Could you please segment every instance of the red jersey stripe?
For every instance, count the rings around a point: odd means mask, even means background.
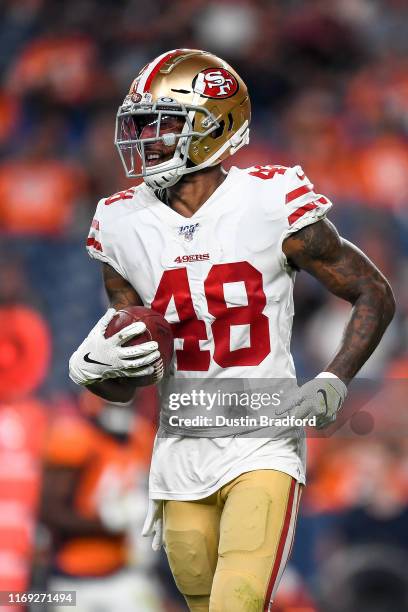
[[[93,237],[89,237],[87,240],[86,246],[95,248],[97,250],[101,252],[103,251],[102,244]]]
[[[305,194],[313,191],[313,189],[309,186],[302,186],[300,187],[295,189],[287,193],[286,198],[286,204],[287,204],[301,196]]]
[[[304,206],[299,208],[288,217],[289,224],[291,225],[307,212],[316,208],[317,208],[317,204],[313,202],[305,205]]]

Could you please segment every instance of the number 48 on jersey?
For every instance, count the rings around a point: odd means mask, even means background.
[[[222,368],[237,366],[255,366],[260,364],[270,352],[269,320],[263,311],[266,305],[266,298],[263,288],[261,273],[247,261],[233,263],[217,264],[212,266],[204,282],[204,288],[208,311],[214,342],[213,360]],[[151,307],[164,315],[172,298],[180,321],[172,324],[174,337],[183,339],[183,348],[176,350],[178,370],[205,371],[209,369],[211,355],[209,349],[201,349],[200,342],[208,339],[205,321],[197,317],[194,307],[186,268],[166,270],[163,274]],[[245,283],[247,305],[229,307],[224,296],[224,283]],[[231,329],[234,325],[245,325],[249,327],[250,346],[232,350],[230,345]]]

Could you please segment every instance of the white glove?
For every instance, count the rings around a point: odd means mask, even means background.
[[[146,537],[153,535],[152,548],[155,551],[159,551],[163,543],[163,500],[155,500],[149,499],[149,504],[148,511],[142,531],[142,535]]]
[[[276,411],[277,417],[287,412],[291,416],[302,419],[309,417],[316,416],[316,427],[319,429],[326,427],[335,421],[338,413],[344,403],[347,393],[347,387],[338,377],[329,372],[322,372],[317,377],[301,386],[298,390],[293,392],[283,401],[281,406]]]
[[[116,309],[110,308],[96,324],[89,334],[71,357],[69,363],[69,376],[78,385],[88,385],[94,382],[119,377],[137,377],[154,374],[157,382],[162,378],[164,369],[157,342],[150,341],[134,346],[125,347],[121,346],[131,339],[143,333],[146,329],[146,325],[142,322],[135,322],[124,328],[109,338],[105,338],[104,333],[109,323],[116,313]]]

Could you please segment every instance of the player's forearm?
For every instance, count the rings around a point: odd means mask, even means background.
[[[333,294],[349,302],[353,307],[350,318],[346,326],[340,347],[335,356],[326,369],[336,375],[347,384],[364,364],[378,345],[385,330],[393,317],[395,309],[395,300],[390,286],[385,278],[369,258],[350,242],[341,238],[333,225],[328,220],[323,220],[302,229],[286,240],[282,246],[289,261],[299,268],[307,271],[317,279]]]
[[[370,356],[378,345],[387,327],[393,318],[395,310],[395,300],[389,284],[385,281],[373,281],[357,299],[354,303],[350,318],[346,326],[340,347],[335,356],[326,369],[335,374],[347,384],[353,378]]]

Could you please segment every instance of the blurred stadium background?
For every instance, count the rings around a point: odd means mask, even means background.
[[[257,163],[301,164],[319,190],[336,203],[331,217],[346,238],[356,242],[390,278],[397,297],[398,314],[363,374],[374,379],[408,377],[408,3],[404,0],[216,0],[70,0],[2,0],[0,10],[0,590],[72,585],[86,594],[84,612],[186,610],[174,587],[163,555],[152,555],[138,534],[145,509],[145,486],[157,406],[154,391],[148,390],[136,397],[137,417],[128,436],[112,434],[99,417],[105,408],[72,386],[67,375],[67,359],[106,307],[98,266],[86,258],[84,242],[97,200],[129,186],[113,145],[114,115],[133,77],[147,61],[166,50],[179,47],[204,48],[227,59],[245,79],[252,95],[253,119],[251,145],[232,159],[233,164],[243,167]],[[305,492],[294,553],[278,595],[277,612],[401,612],[408,609],[408,449],[407,436],[356,436],[310,440],[309,486]],[[293,351],[299,375],[313,377],[325,364],[339,338],[348,307],[325,293],[308,275],[298,275]],[[405,417],[393,406],[394,418]],[[406,394],[398,406],[404,410]]]

